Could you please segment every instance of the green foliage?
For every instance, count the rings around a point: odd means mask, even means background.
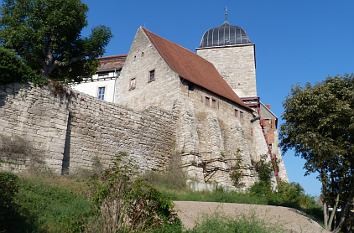
[[[1,190],[0,195],[0,206],[1,210],[4,210],[12,208],[11,207],[14,203],[14,197],[15,195],[18,191],[18,177],[11,173],[4,172],[0,173],[0,186]]]
[[[153,233],[194,232],[243,232],[247,230],[251,232],[277,232],[278,228],[271,231],[261,222],[251,217],[234,220],[215,218],[208,218],[191,230],[184,230],[180,222],[172,211],[172,206],[171,198],[176,200],[211,201],[236,203],[267,204],[283,205],[289,203],[294,207],[313,215],[319,210],[311,207],[317,206],[313,199],[303,194],[301,187],[296,184],[280,184],[279,192],[267,197],[262,197],[247,193],[228,192],[221,189],[211,192],[191,192],[186,189],[177,191],[167,190],[160,192],[139,178],[123,178],[126,187],[120,182],[121,174],[110,180],[111,176],[103,174],[100,178],[96,177],[94,183],[102,185],[93,191],[94,185],[88,186],[85,180],[78,180],[72,177],[61,177],[45,174],[27,175],[20,178],[8,173],[0,173],[1,190],[11,190],[7,196],[4,192],[0,192],[1,200],[11,200],[11,207],[15,208],[12,223],[5,221],[5,232],[17,233],[24,232],[45,232],[49,233],[58,232],[87,232],[149,232]],[[120,205],[122,224],[119,230],[110,228],[115,221],[107,221],[105,214],[116,217]],[[112,174],[122,172],[126,169],[121,165],[122,160],[118,158],[119,162],[105,172]],[[101,193],[97,196],[91,196],[96,202],[90,202],[87,195],[92,191]],[[295,196],[299,205],[290,202]],[[103,186],[108,183],[109,188]],[[2,231],[4,226],[0,224]],[[116,187],[125,188],[120,190]],[[262,227],[264,231],[259,231]]]
[[[241,182],[243,175],[241,169],[241,160],[238,152],[237,154],[237,158],[236,163],[235,165],[231,167],[230,176],[231,180],[233,181],[233,185],[237,188],[241,188],[244,187],[244,183]]]
[[[18,82],[22,83],[30,81],[36,84],[42,84],[43,80],[41,76],[37,75],[32,71],[30,67],[26,65],[20,57],[19,57],[12,51],[3,47],[0,47],[0,85],[4,85],[5,84],[14,82]]]
[[[259,180],[266,183],[270,183],[273,170],[272,167],[271,163],[266,161],[266,156],[263,156],[255,165],[256,172],[258,173]]]
[[[186,184],[187,180],[186,175],[182,170],[181,167],[181,159],[179,155],[175,154],[176,155],[173,155],[168,166],[167,167],[166,171],[162,172],[159,172],[151,171],[144,174],[143,179],[154,186],[162,187],[167,189],[171,189],[180,190],[186,189]]]
[[[131,189],[127,195],[128,205],[129,205],[128,212],[128,217],[129,217],[131,226],[133,226],[133,229],[150,229],[148,228],[159,226],[167,223],[172,224],[178,223],[178,220],[175,214],[172,210],[174,205],[172,201],[143,180],[135,180],[132,185]]]
[[[263,181],[259,181],[255,183],[250,187],[249,191],[254,195],[266,198],[269,198],[271,196],[272,192],[271,184],[272,183]]]
[[[313,85],[307,83],[304,87],[298,86],[294,86],[284,103],[285,112],[282,117],[286,122],[281,127],[281,144],[283,151],[290,149],[294,149],[297,156],[300,156],[306,160],[305,167],[307,173],[318,172],[322,187],[323,200],[326,205],[334,206],[337,195],[339,195],[339,202],[342,209],[342,219],[348,219],[350,207],[354,197],[354,162],[353,158],[354,150],[354,75],[346,75],[341,77],[331,77],[320,83]],[[340,224],[345,224],[343,220]]]
[[[268,197],[270,204],[275,205],[279,205],[294,208],[302,211],[308,214],[317,221],[321,222],[323,221],[322,214],[323,211],[319,204],[315,201],[313,197],[306,195],[303,189],[299,183],[294,183],[280,182],[278,185],[278,191],[272,193]]]
[[[82,197],[70,192],[67,188],[63,188],[64,184],[60,184],[54,178],[48,182],[44,182],[41,177],[18,177],[10,173],[0,173],[0,231],[12,233],[33,232],[80,232],[84,224],[84,220],[89,214],[88,210],[90,207],[89,202]],[[57,185],[60,187],[53,187]],[[64,185],[67,186],[68,182]]]
[[[98,64],[96,58],[102,55],[105,47],[108,43],[112,35],[109,29],[104,26],[99,26],[93,29],[91,33],[88,37],[81,37],[81,30],[87,26],[86,14],[88,9],[87,5],[78,0],[4,0],[0,9],[0,45],[14,50],[36,74],[40,74],[47,78],[55,80],[61,80],[65,82],[76,81],[80,81],[79,77],[88,76],[94,73]]]
[[[271,180],[272,172],[273,171],[271,163],[266,161],[266,156],[262,156],[260,160],[261,161],[256,162],[255,165],[255,169],[258,175],[259,181],[254,184],[249,190],[252,194],[257,196],[264,197],[268,199],[272,194]]]
[[[16,206],[14,198],[18,191],[19,185],[18,183],[19,181],[17,176],[10,173],[5,172],[1,172],[0,175],[0,232],[13,232],[15,223],[18,219],[17,206]]]
[[[19,210],[23,216],[29,216],[31,226],[37,228],[36,232],[65,233],[83,232],[85,226],[89,220],[90,216],[94,215],[93,207],[89,201],[81,194],[72,191],[76,191],[73,187],[77,188],[78,183],[67,179],[65,183],[62,183],[60,178],[44,179],[39,176],[33,176],[31,177],[25,177],[20,180],[19,192],[16,196],[16,203],[20,206]]]
[[[174,200],[181,201],[194,201],[217,202],[234,203],[257,204],[269,204],[266,198],[260,196],[254,195],[251,193],[243,193],[232,191],[225,191],[221,189],[216,190],[211,192],[207,191],[192,191],[187,189],[185,190],[173,190],[163,189],[159,188],[159,190],[169,197]]]
[[[193,230],[189,231],[191,233],[210,233],[214,232],[227,233],[251,233],[249,232],[256,233],[279,233],[286,232],[279,227],[271,227],[267,226],[264,222],[257,219],[251,216],[247,217],[243,217],[236,219],[231,219],[226,217],[220,216],[213,216],[202,220]]]
[[[145,181],[134,175],[134,170],[131,165],[125,165],[126,161],[124,161],[127,156],[125,153],[120,153],[116,158],[113,166],[105,171],[101,176],[94,180],[93,187],[94,192],[93,199],[96,204],[97,209],[100,213],[100,219],[98,219],[96,226],[91,226],[92,233],[99,228],[103,232],[113,232],[130,231],[134,230],[139,231],[143,231],[155,228],[165,224],[175,224],[179,222],[175,214],[172,210],[173,206],[173,202],[168,198],[162,194]]]

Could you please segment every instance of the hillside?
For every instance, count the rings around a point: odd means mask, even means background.
[[[324,233],[326,232],[318,223],[307,217],[300,211],[290,208],[279,206],[244,204],[228,203],[206,202],[182,201],[175,201],[175,208],[184,226],[188,229],[193,228],[199,220],[207,215],[218,215],[232,218],[236,218],[244,216],[249,216],[249,218],[254,218],[259,219],[270,225],[276,225],[284,228],[287,232],[298,233]]]

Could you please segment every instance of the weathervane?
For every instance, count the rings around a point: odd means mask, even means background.
[[[225,5],[224,14],[224,20],[225,18],[224,22],[227,23],[228,23],[228,10],[226,6]]]

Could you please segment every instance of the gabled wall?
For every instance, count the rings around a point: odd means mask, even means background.
[[[180,81],[178,75],[172,71],[149,40],[141,28],[139,28],[134,39],[120,76],[116,83],[116,92],[115,102],[122,105],[128,106],[134,109],[143,109],[149,106],[158,106],[167,110],[171,110],[179,94],[179,83]],[[134,90],[129,90],[130,84],[130,79],[135,78],[136,82],[136,86]],[[149,71],[155,70],[155,81],[149,82]]]

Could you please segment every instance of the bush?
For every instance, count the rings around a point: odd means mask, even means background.
[[[3,228],[5,232],[8,231],[11,226],[14,219],[16,219],[17,209],[14,200],[15,195],[18,191],[18,177],[10,173],[0,173],[0,227],[1,225],[0,231],[0,233]]]
[[[186,181],[187,183],[187,178],[181,167],[181,159],[180,155],[174,154],[176,155],[173,155],[167,167],[166,171],[162,172],[158,172],[152,171],[146,173],[143,177],[147,182],[158,188],[173,189],[180,190],[185,189],[187,188]]]
[[[237,155],[236,163],[235,165],[231,167],[230,172],[230,177],[233,182],[233,185],[237,188],[242,188],[246,185],[240,181],[242,181],[242,179],[243,175],[241,169],[241,159],[239,153],[237,153],[236,157]]]
[[[249,190],[250,193],[257,196],[262,197],[264,197],[268,199],[272,194],[272,190],[270,182],[261,181],[257,181],[259,182],[254,183]]]
[[[273,169],[272,166],[273,165],[269,162],[266,162],[266,156],[262,157],[260,161],[258,161],[255,165],[255,170],[256,170],[258,174],[259,180],[268,183],[270,183]]]
[[[116,159],[113,166],[105,171],[104,174],[93,181],[93,187],[95,191],[93,195],[93,199],[96,204],[97,209],[100,213],[100,217],[89,228],[88,232],[93,232],[98,231],[106,233],[111,232],[142,231],[150,230],[166,224],[179,224],[177,216],[172,210],[173,206],[173,202],[168,198],[163,195],[145,181],[134,176],[131,170],[132,165],[123,165],[122,162],[127,154],[120,154]]]
[[[214,232],[225,233],[278,233],[285,232],[280,228],[270,227],[266,226],[264,222],[257,219],[252,216],[235,219],[226,218],[221,216],[215,216],[213,217],[209,217],[205,219],[196,226],[193,230],[189,231],[191,233],[210,233]]]

